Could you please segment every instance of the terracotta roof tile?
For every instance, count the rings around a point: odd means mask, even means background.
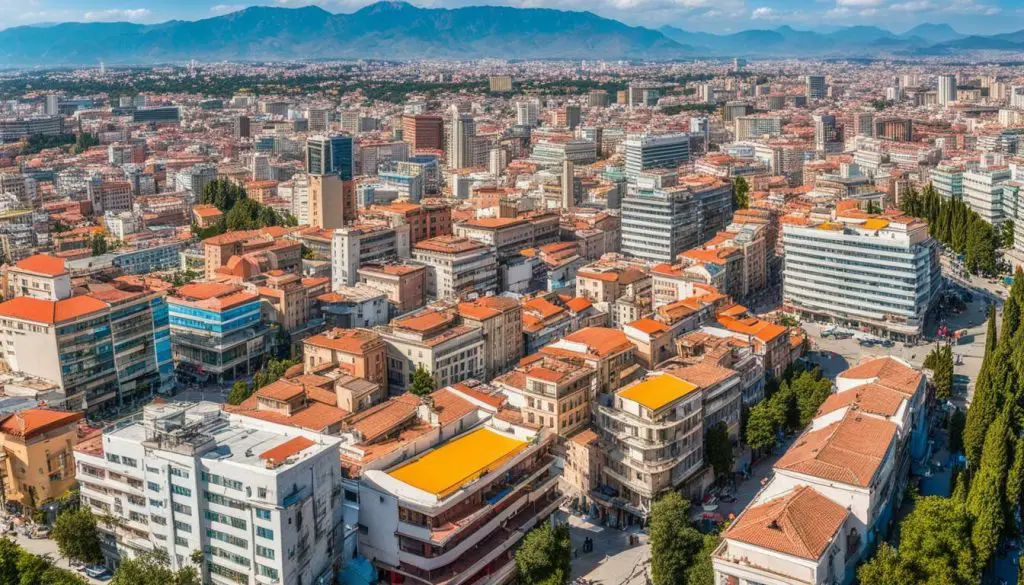
[[[897,425],[888,421],[859,414],[851,411],[841,420],[821,429],[807,432],[798,438],[796,442],[775,464],[775,470],[786,470],[823,479],[864,487],[869,486],[883,462],[890,445],[894,441]]]
[[[829,544],[840,532],[850,512],[808,486],[800,486],[787,494],[751,507],[744,511],[723,535],[724,539],[737,541],[804,559],[817,560],[823,555]]]
[[[30,256],[15,263],[16,267],[21,270],[38,274],[49,276],[58,276],[66,273],[65,264],[65,260],[46,254],[38,254]]]
[[[7,435],[29,438],[63,426],[75,423],[85,417],[83,412],[71,412],[43,409],[27,409],[8,415],[0,421],[0,432]]]

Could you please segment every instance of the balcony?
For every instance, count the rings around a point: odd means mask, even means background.
[[[540,521],[552,513],[562,501],[562,495],[554,491],[547,491],[543,496],[528,504],[490,533],[474,547],[458,557],[455,561],[436,569],[425,570],[408,563],[408,553],[399,553],[401,565],[393,570],[418,582],[433,585],[463,585],[482,582],[479,574],[508,551],[531,529]],[[503,561],[499,570],[505,570],[507,561]]]

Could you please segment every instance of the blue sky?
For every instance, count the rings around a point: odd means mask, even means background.
[[[668,24],[687,29],[722,33],[754,28],[773,28],[785,24],[800,29],[868,24],[881,26],[899,33],[921,23],[947,23],[963,33],[989,34],[1024,29],[1024,3],[1019,0],[414,0],[414,4],[423,6],[454,7],[475,4],[503,4],[528,7],[546,7],[573,10],[587,10],[628,23],[653,27]],[[151,23],[174,19],[192,20],[214,16],[256,4],[283,6],[319,5],[332,12],[350,12],[373,1],[366,0],[0,0],[0,28],[22,24],[70,21],[126,21]]]

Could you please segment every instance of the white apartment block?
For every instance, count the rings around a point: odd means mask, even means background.
[[[456,299],[469,292],[476,292],[482,295],[491,292],[497,292],[498,282],[498,268],[494,248],[471,239],[454,236],[440,236],[416,243],[412,251],[412,257],[418,263],[427,267],[427,296],[436,299]]]
[[[963,196],[964,202],[990,224],[997,225],[1006,219],[1008,210],[1004,208],[1003,195],[1003,184],[1011,178],[1010,168],[1004,166],[992,166],[968,170],[963,173]]]
[[[342,480],[339,464],[339,439],[223,412],[218,404],[207,403],[149,405],[144,409],[143,419],[79,444],[74,453],[82,502],[99,517],[114,520],[98,523],[107,564],[112,566],[141,552],[165,550],[174,569],[190,564],[192,552],[201,551],[206,559],[201,570],[204,582],[222,585],[331,582],[342,561],[345,536],[340,495]]]
[[[937,244],[929,235],[927,223],[901,217],[866,219],[838,218],[818,225],[787,223],[783,228],[783,242],[785,257],[784,282],[784,310],[849,326],[868,326],[875,334],[913,341],[920,336],[926,313],[931,309],[942,287]]]

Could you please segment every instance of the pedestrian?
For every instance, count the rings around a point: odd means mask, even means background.
[[[577,558],[578,560],[578,556],[579,552],[577,548],[574,548],[573,552],[574,558]]]

